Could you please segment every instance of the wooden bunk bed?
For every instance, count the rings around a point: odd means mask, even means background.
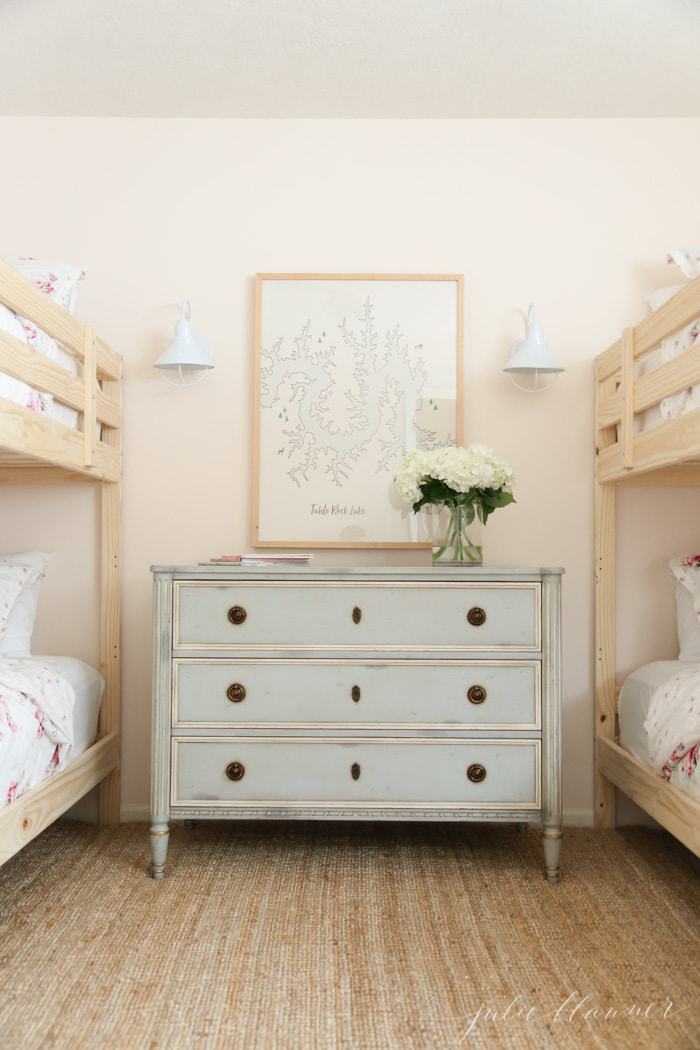
[[[91,327],[80,324],[5,262],[0,261],[0,303],[42,329],[81,363],[80,375],[73,375],[8,334],[0,330],[0,371],[52,395],[53,399],[83,414],[83,427],[80,431],[0,397],[0,484],[61,483],[85,482],[99,485],[101,529],[99,582],[100,604],[100,671],[106,683],[100,714],[97,740],[59,772],[0,810],[0,865],[99,783],[99,818],[101,823],[119,822],[120,690],[120,602],[119,569],[121,521],[121,357],[96,336]]]
[[[615,790],[616,786],[694,852],[700,856],[700,801],[657,776],[653,770],[620,746],[618,738],[615,626],[615,551],[616,491],[619,485],[687,486],[700,484],[700,408],[690,411],[653,428],[636,432],[635,417],[673,394],[700,383],[700,341],[672,360],[636,379],[635,366],[664,340],[700,317],[700,278],[695,279],[640,324],[625,330],[620,340],[597,357],[595,364],[596,399],[595,564],[595,727],[596,743],[595,822],[598,829],[615,827]]]

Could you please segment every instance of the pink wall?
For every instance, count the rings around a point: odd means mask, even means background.
[[[564,644],[564,798],[568,819],[586,822],[592,811],[592,358],[643,313],[642,294],[676,277],[664,263],[665,250],[693,239],[700,160],[700,121],[293,121],[0,119],[0,198],[4,203],[1,253],[22,253],[89,264],[78,309],[125,358],[124,613],[124,813],[141,815],[148,796],[150,689],[150,563],[189,562],[248,547],[253,281],[255,271],[463,272],[465,276],[465,437],[490,444],[517,468],[518,505],[494,516],[487,529],[487,558],[495,564],[554,564],[566,566]],[[35,649],[96,658],[95,598],[90,586],[96,563],[94,495],[88,490],[1,490],[0,549],[39,547],[57,550],[42,600]],[[669,556],[699,545],[697,492],[626,491],[621,498],[620,572],[627,584],[620,618],[620,667],[674,653],[672,598],[663,563]],[[568,369],[552,391],[535,398],[515,391],[500,370],[519,323],[514,310],[536,300],[547,337]],[[208,339],[217,370],[207,382],[184,392],[165,385],[151,367],[176,318],[176,303],[190,296],[197,325]],[[412,555],[338,552],[319,555],[319,562],[407,561]]]

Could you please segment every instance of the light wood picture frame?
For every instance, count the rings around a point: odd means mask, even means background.
[[[254,548],[430,548],[434,542],[428,515],[414,516],[392,483],[404,451],[463,442],[463,276],[454,274],[307,274],[267,273],[256,275],[255,322],[252,541]]]

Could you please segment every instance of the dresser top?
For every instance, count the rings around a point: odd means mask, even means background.
[[[445,581],[527,581],[538,580],[547,575],[562,575],[565,570],[560,567],[503,567],[486,565],[478,566],[457,566],[447,564],[443,566],[313,566],[242,566],[234,564],[208,564],[182,566],[170,565],[153,565],[150,570],[155,574],[173,575],[179,578],[206,579],[300,579],[326,580],[345,579],[370,580]]]

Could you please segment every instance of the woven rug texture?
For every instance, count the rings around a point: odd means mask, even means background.
[[[688,853],[668,835],[645,829],[598,833],[583,828],[565,831],[562,883],[554,888],[544,882],[540,834],[497,825],[269,823],[206,823],[172,829],[168,876],[159,884],[148,878],[147,828],[141,824],[102,829],[60,821],[0,869],[0,1050],[336,1050],[432,1050],[436,1048],[544,1048],[626,1050],[698,1047],[700,998],[700,880]]]

